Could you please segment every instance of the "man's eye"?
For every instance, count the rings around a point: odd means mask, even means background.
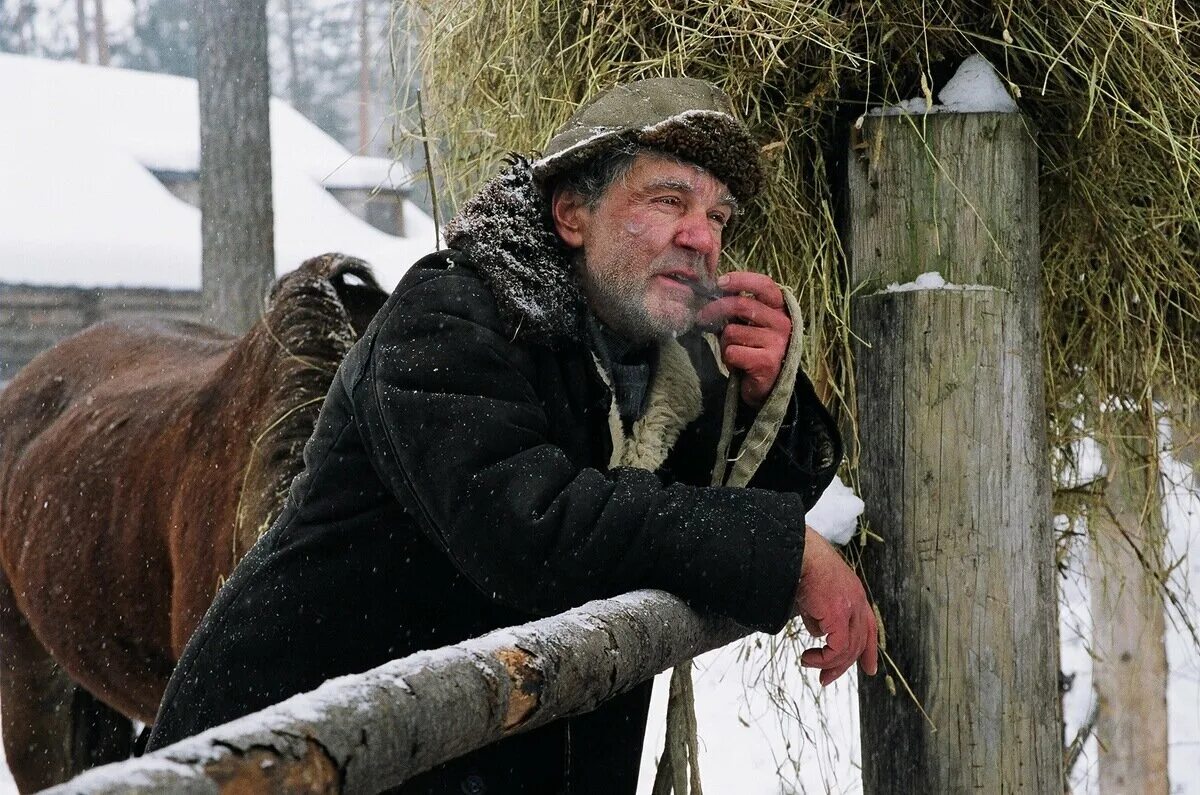
[[[679,198],[675,196],[661,196],[656,199],[657,202],[671,206],[678,206],[682,203]]]
[[[709,215],[709,218],[722,228],[728,224],[729,220],[728,216],[721,213],[714,212]]]

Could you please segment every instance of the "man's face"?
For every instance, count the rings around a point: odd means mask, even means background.
[[[580,277],[586,297],[597,316],[616,331],[634,342],[645,342],[683,333],[693,326],[700,303],[685,282],[713,283],[716,273],[724,228],[734,211],[737,203],[723,183],[701,168],[662,157],[639,154],[627,176],[613,181],[595,208],[589,208],[571,194],[555,196],[554,211],[557,230],[568,246],[582,250]]]

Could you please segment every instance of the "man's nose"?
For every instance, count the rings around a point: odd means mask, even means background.
[[[708,258],[719,251],[721,243],[720,232],[706,215],[701,213],[692,213],[685,217],[676,232],[675,241],[676,245],[696,252]]]

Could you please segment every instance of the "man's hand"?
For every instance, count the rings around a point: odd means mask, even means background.
[[[834,548],[812,529],[807,528],[801,573],[795,597],[795,612],[801,616],[808,631],[815,637],[825,637],[824,647],[806,649],[801,656],[802,666],[821,669],[820,682],[823,687],[838,679],[856,660],[869,676],[877,672],[877,630],[875,617],[859,579]]]
[[[741,271],[725,274],[719,278],[717,284],[727,295],[705,305],[698,314],[698,322],[705,325],[725,326],[720,335],[722,357],[726,366],[741,375],[741,397],[744,402],[756,409],[764,403],[778,377],[791,334],[792,321],[784,311],[784,301],[781,289],[770,277],[759,273]]]

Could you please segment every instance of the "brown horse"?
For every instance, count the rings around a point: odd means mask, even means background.
[[[0,395],[0,711],[6,755],[17,784],[24,791],[61,781],[89,766],[129,755],[133,735],[129,719],[151,723],[175,662],[227,573],[278,513],[289,482],[302,466],[301,453],[337,366],[386,297],[363,262],[336,254],[311,259],[275,284],[265,315],[246,336],[237,339],[200,325],[182,322],[104,323],[68,338],[27,364]]]

